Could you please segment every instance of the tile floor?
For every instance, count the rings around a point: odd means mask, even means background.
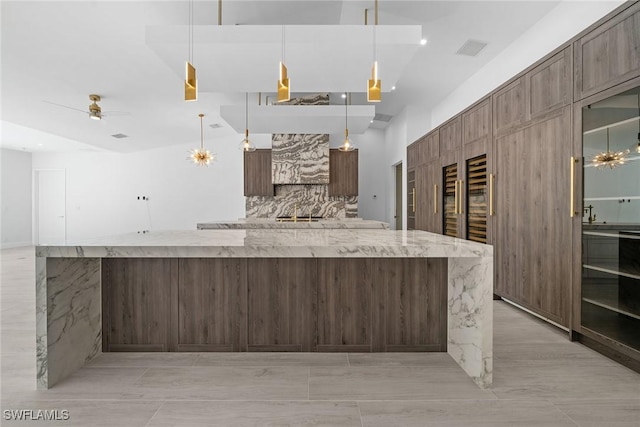
[[[87,366],[57,386],[47,391],[35,391],[35,329],[34,248],[19,248],[1,251],[0,313],[1,327],[1,409],[67,409],[71,418],[66,421],[45,422],[5,421],[3,412],[0,424],[26,426],[177,426],[181,427],[274,425],[353,426],[597,426],[638,427],[640,423],[640,375],[579,344],[568,341],[565,333],[503,302],[496,302],[494,309],[494,386],[488,390],[479,389],[446,353],[376,354],[305,354],[175,353],[171,354],[109,353],[100,355]]]

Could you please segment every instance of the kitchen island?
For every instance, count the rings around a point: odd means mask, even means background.
[[[242,219],[235,221],[220,221],[202,222],[197,224],[197,229],[201,230],[212,229],[388,229],[390,224],[380,221],[366,220],[358,218],[330,219],[314,219],[312,220],[307,217],[302,217],[296,218],[288,217],[286,218],[252,218]]]
[[[492,383],[492,326],[493,250],[490,246],[421,231],[296,229],[292,230],[205,230],[156,232],[126,235],[64,245],[36,247],[36,284],[38,388],[52,387],[102,351],[335,351],[361,352],[380,351],[447,351],[478,385],[485,388]]]

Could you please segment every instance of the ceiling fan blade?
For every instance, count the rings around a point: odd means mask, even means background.
[[[43,102],[57,106],[73,110],[77,111],[87,114],[89,113],[87,111],[64,105],[44,100],[43,101]]]
[[[106,117],[119,116],[124,116],[131,115],[131,113],[130,112],[118,111],[106,111],[101,114]]]

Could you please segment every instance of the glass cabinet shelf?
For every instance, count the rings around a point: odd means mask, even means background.
[[[627,266],[620,268],[620,266],[616,264],[610,264],[604,263],[600,265],[587,264],[583,264],[583,268],[584,268],[611,274],[640,280],[640,269],[636,266]],[[640,287],[640,282],[638,284]]]

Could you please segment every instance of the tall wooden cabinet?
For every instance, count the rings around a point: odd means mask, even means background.
[[[272,182],[272,162],[271,149],[258,149],[251,152],[244,152],[244,196],[274,196],[274,186]]]
[[[348,152],[343,152],[337,149],[330,149],[330,168],[329,166],[330,175],[328,192],[329,196],[358,196],[358,149]]]

